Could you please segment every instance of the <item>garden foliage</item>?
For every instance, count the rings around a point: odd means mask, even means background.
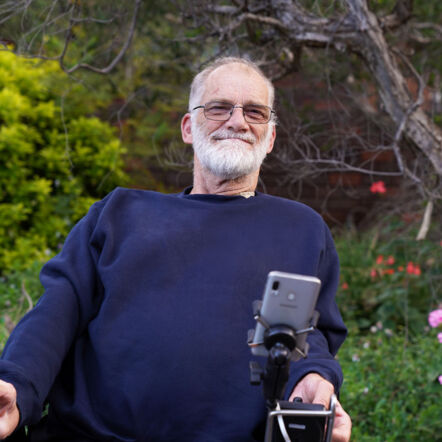
[[[440,301],[442,266],[442,246],[436,238],[419,241],[415,240],[416,228],[410,229],[405,221],[396,219],[384,224],[383,228],[359,234],[355,232],[343,232],[335,238],[341,264],[341,286],[338,295],[338,303],[348,325],[354,332],[367,331],[378,322],[382,323],[384,328],[415,335],[422,332],[429,311],[437,307]]]
[[[438,377],[442,371],[440,354],[442,344],[437,341],[435,330],[424,332],[410,340],[400,333],[391,334],[383,328],[378,328],[367,335],[351,335],[339,353],[339,357],[344,373],[344,381],[340,398],[343,405],[350,414],[353,421],[352,440],[358,442],[373,442],[408,441],[433,442],[440,439],[442,424],[440,417],[440,406],[442,395],[442,385],[439,384]]]
[[[345,376],[340,399],[345,409],[350,413],[353,423],[352,440],[361,442],[410,441],[437,441],[442,430],[440,416],[442,360],[440,356],[442,348],[434,323],[428,321],[429,312],[441,306],[442,243],[435,237],[420,241],[415,240],[416,230],[402,220],[396,219],[384,224],[384,228],[362,233],[352,231],[343,232],[335,237],[341,264],[341,285],[337,298],[339,306],[350,333],[338,355]]]
[[[69,106],[61,106],[59,99],[67,85],[64,75],[55,64],[22,59],[11,53],[2,51],[0,57],[0,274],[13,269],[24,268],[34,261],[51,255],[58,247],[74,223],[83,215],[92,203],[123,181],[122,162],[120,156],[122,149],[112,127],[96,118],[82,116],[69,111]],[[77,96],[85,96],[86,91],[75,85]]]

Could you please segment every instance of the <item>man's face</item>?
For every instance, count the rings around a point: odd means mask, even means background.
[[[235,108],[229,120],[225,121],[215,121],[206,119],[202,109],[193,112],[191,126],[192,142],[196,156],[203,166],[215,175],[225,179],[234,179],[251,173],[259,169],[266,155],[272,149],[274,138],[274,125],[270,123],[264,124],[253,124],[245,121],[242,108]],[[257,104],[268,105],[268,88],[266,83],[258,73],[243,65],[237,64],[223,65],[210,74],[205,83],[204,92],[201,99],[201,105],[211,101],[221,101],[240,106],[248,104]]]

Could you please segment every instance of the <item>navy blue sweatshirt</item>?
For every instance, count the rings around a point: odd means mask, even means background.
[[[317,372],[340,388],[343,373],[334,357],[347,333],[334,299],[338,281],[338,260],[330,233],[321,217],[308,207],[292,201],[258,193],[253,197],[188,194],[189,190],[177,195],[119,188],[91,207],[88,213],[71,231],[61,252],[43,267],[40,278],[46,290],[34,309],[23,318],[10,337],[0,360],[0,378],[16,386],[22,426],[40,420],[43,403],[49,402],[49,414],[44,423],[44,439],[67,440],[69,435],[81,440],[138,441],[250,441],[262,438],[258,431],[267,414],[262,389],[249,383],[249,361],[253,359],[246,342],[248,329],[253,328],[252,300],[261,299],[268,272],[274,270],[318,276],[323,283],[317,307],[321,314],[318,329],[309,336],[309,357],[293,364],[287,395],[301,377],[310,372]],[[265,358],[256,358],[264,365]]]

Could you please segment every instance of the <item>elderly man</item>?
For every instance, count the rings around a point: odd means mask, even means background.
[[[260,297],[268,271],[276,270],[319,276],[323,284],[317,307],[321,314],[318,329],[309,336],[310,356],[293,364],[288,395],[327,406],[332,393],[342,384],[342,373],[334,356],[347,334],[334,300],[338,279],[338,261],[330,233],[319,215],[299,203],[255,192],[261,163],[274,145],[273,86],[255,64],[243,59],[223,57],[198,74],[192,83],[189,111],[182,119],[183,142],[194,145],[194,186],[175,196],[146,191],[117,189],[95,205],[70,233],[60,254],[47,263],[40,274],[45,293],[35,308],[17,325],[4,350],[0,364],[0,438],[9,435],[15,428],[30,425],[31,441],[187,441],[198,442],[263,440],[262,429],[266,411],[261,389],[250,385],[248,367],[251,355],[245,342],[248,329],[254,326],[251,310],[252,301]],[[352,421],[338,404],[333,441],[348,441]],[[40,420],[44,403],[49,403],[48,415]]]

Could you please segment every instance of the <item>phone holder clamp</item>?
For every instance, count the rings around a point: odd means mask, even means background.
[[[268,353],[267,364],[264,370],[257,361],[250,361],[249,365],[250,371],[250,381],[253,386],[263,384],[263,390],[269,411],[267,421],[265,442],[271,442],[274,438],[273,422],[276,418],[279,425],[280,434],[284,441],[290,441],[283,420],[283,416],[323,417],[328,419],[328,427],[326,438],[321,440],[330,440],[335,410],[336,398],[333,394],[330,404],[330,411],[304,408],[312,404],[303,404],[300,410],[298,405],[294,407],[298,409],[287,409],[293,405],[282,400],[289,375],[290,362],[293,358],[293,353],[296,352],[295,360],[306,357],[308,352],[308,343],[304,342],[303,348],[299,348],[297,344],[297,337],[310,332],[314,330],[318,322],[319,314],[316,310],[310,321],[309,327],[301,330],[295,330],[285,325],[270,326],[260,312],[262,301],[255,301],[253,305],[254,319],[264,327],[263,342],[253,344],[254,330],[249,330],[248,339],[249,346],[264,345]]]

